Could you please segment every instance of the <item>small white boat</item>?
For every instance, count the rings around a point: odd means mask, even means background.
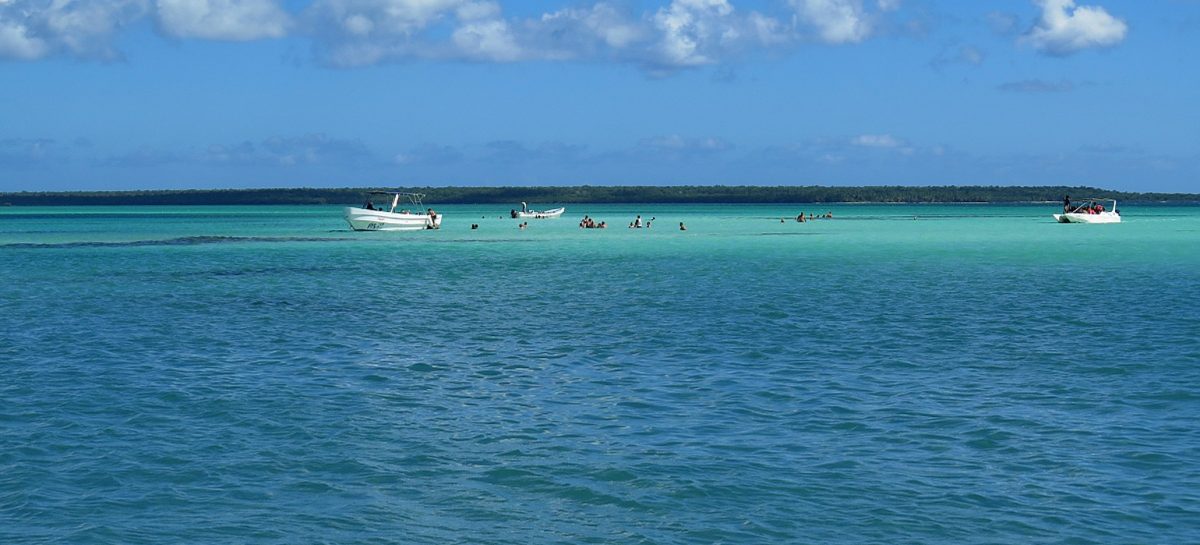
[[[426,210],[422,201],[424,194],[415,193],[374,191],[370,196],[386,196],[390,204],[384,204],[377,208],[369,197],[367,203],[362,207],[344,207],[344,218],[355,231],[395,231],[439,229],[443,217],[430,208]],[[412,208],[401,208],[401,197],[406,199],[406,204]]]
[[[529,210],[526,202],[522,202],[522,210],[519,211],[515,210],[510,211],[511,217],[515,219],[526,218],[543,219],[560,217],[565,211],[565,207],[556,208],[547,210],[539,211]]]
[[[1090,223],[1094,224],[1105,223],[1121,223],[1121,217],[1117,208],[1117,201],[1113,199],[1092,199],[1083,200],[1078,204],[1064,204],[1064,214],[1053,214],[1054,219],[1060,223]],[[1111,207],[1106,209],[1100,202],[1111,202]]]

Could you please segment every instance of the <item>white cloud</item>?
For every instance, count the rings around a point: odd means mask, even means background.
[[[674,134],[665,136],[650,138],[638,142],[637,149],[656,153],[665,152],[696,154],[710,154],[730,150],[733,146],[729,143],[719,138],[712,137],[690,138]]]
[[[278,38],[284,36],[291,23],[290,17],[272,0],[157,0],[157,15],[164,32],[178,38],[199,38],[215,40],[245,41],[266,38]]]
[[[141,16],[146,10],[145,0],[89,0],[41,2],[29,0],[9,0],[0,3],[0,57],[27,60],[37,59],[60,52],[84,58],[112,59],[119,55],[111,46],[111,38],[119,28]]]
[[[333,35],[392,37],[409,37],[442,19],[462,7],[468,15],[479,10],[465,7],[472,2],[464,0],[317,0],[307,10],[307,15]]]
[[[0,58],[10,58],[22,60],[30,60],[42,57],[47,54],[49,47],[45,41],[37,37],[32,36],[28,27],[20,23],[0,20]]]
[[[541,46],[541,50],[550,58],[575,58],[596,53],[599,49],[622,50],[647,40],[652,32],[643,21],[634,19],[610,4],[601,1],[590,8],[570,8],[544,14],[538,19],[525,22],[525,34]]]
[[[452,40],[462,55],[472,59],[498,61],[511,61],[520,60],[522,56],[522,50],[517,44],[506,22],[501,20],[470,21],[453,31]]]
[[[462,0],[317,0],[303,14],[324,61],[336,66],[361,66],[385,61],[417,58],[495,60],[516,60],[519,51],[504,20],[500,18],[500,5],[493,2]],[[445,35],[450,38],[431,39],[427,35],[431,29],[449,26]]]
[[[789,4],[794,8],[799,18],[815,27],[821,40],[830,44],[856,43],[865,40],[872,33],[872,25],[861,0],[789,0]],[[895,9],[899,2],[880,2],[881,9],[888,10]]]
[[[654,25],[662,33],[658,46],[665,64],[673,66],[695,66],[714,62],[713,58],[706,52],[714,43],[729,42],[738,39],[737,29],[727,22],[734,10],[727,0],[674,0],[666,7],[660,8],[654,17]]]
[[[729,0],[674,0],[653,12],[638,17],[604,0],[588,6],[566,8],[527,18],[505,18],[500,4],[492,1],[445,0],[319,0],[305,13],[325,60],[337,66],[352,66],[424,58],[503,62],[545,60],[608,59],[640,65],[654,73],[668,73],[677,69],[718,63],[751,46],[776,46],[792,39],[779,21],[756,12],[738,13]]]
[[[863,147],[882,148],[896,148],[904,144],[902,141],[889,134],[876,135],[872,134],[865,134],[854,137],[850,141],[852,145]]]
[[[1124,21],[1109,14],[1104,8],[1096,6],[1076,6],[1074,0],[1035,0],[1042,10],[1041,19],[1023,39],[1037,49],[1051,55],[1067,55],[1084,49],[1096,47],[1111,47],[1123,41],[1128,29]]]
[[[487,1],[482,2],[469,2],[459,6],[455,11],[458,19],[464,21],[472,21],[499,18],[501,9],[498,3]]]
[[[792,7],[782,17],[734,8],[736,0],[657,0],[658,7],[638,12],[626,0],[596,0],[527,17],[504,16],[502,5],[516,0],[314,0],[298,14],[290,14],[285,7],[302,5],[291,0],[0,0],[0,58],[35,59],[62,53],[79,57],[117,58],[112,39],[122,27],[146,17],[154,19],[163,35],[179,38],[237,41],[284,37],[295,31],[313,40],[319,59],[334,66],[356,66],[417,59],[481,61],[485,62],[607,60],[638,65],[653,74],[669,74],[679,69],[722,63],[753,49],[790,48],[802,42],[796,25],[801,21],[814,27],[822,42],[855,43],[868,38],[881,13],[898,9],[899,0],[788,0]]]

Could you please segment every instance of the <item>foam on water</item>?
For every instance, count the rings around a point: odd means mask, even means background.
[[[519,229],[498,207],[438,207],[446,222],[437,232],[356,233],[346,230],[336,207],[253,207],[5,210],[0,221],[0,542],[6,543],[390,543],[838,543],[1189,542],[1200,534],[1200,253],[1200,208],[1122,206],[1127,222],[1114,226],[1053,225],[1044,206],[748,206],[568,206],[569,216]],[[798,210],[833,211],[836,219],[796,224]],[[583,212],[615,225],[604,231],[576,228]],[[635,214],[657,218],[651,231],[625,229]]]

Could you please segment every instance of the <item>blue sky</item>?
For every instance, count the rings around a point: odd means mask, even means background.
[[[413,185],[747,184],[758,185],[1091,185],[1127,191],[1200,191],[1200,0],[545,0],[0,0],[0,191],[113,189]]]

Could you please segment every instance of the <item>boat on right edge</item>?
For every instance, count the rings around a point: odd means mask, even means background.
[[[1106,223],[1121,223],[1121,217],[1117,208],[1117,201],[1113,199],[1105,199],[1091,198],[1072,204],[1069,199],[1064,201],[1064,212],[1060,214],[1052,214],[1057,223],[1089,223],[1093,224]],[[1111,208],[1106,208],[1102,203],[1111,201]]]

